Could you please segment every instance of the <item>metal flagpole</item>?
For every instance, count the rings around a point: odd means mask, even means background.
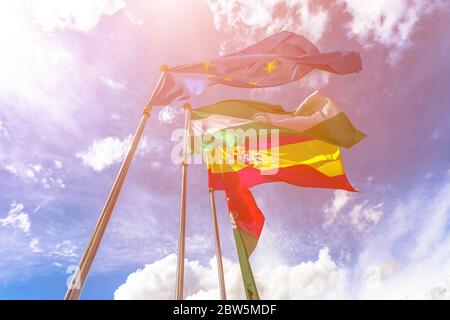
[[[177,269],[176,286],[176,300],[183,300],[184,278],[184,268],[185,246],[186,224],[186,198],[187,166],[188,166],[187,159],[187,149],[189,141],[189,131],[191,116],[191,112],[192,106],[188,103],[184,104],[185,114],[185,121],[184,144],[183,151],[182,172],[181,195],[180,218],[179,232],[178,253]]]
[[[215,200],[214,191],[212,188],[209,188],[209,192],[212,211],[213,217],[213,223],[215,239],[215,244],[216,254],[218,273],[219,283],[220,295],[222,300],[226,300],[226,292],[223,267],[222,258],[220,239],[217,216]]]
[[[106,201],[96,226],[86,249],[81,259],[69,286],[64,299],[67,300],[78,300],[80,297],[90,270],[106,228],[124,182],[138,145],[147,122],[151,114],[152,107],[149,103],[145,108],[137,130],[134,137],[132,144],[123,162],[117,177]],[[162,72],[151,97],[151,102],[162,85],[163,77],[165,73],[162,67]]]

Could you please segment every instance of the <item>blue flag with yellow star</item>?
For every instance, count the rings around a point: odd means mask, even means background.
[[[155,106],[161,106],[168,105],[173,102],[189,98],[200,94],[209,86],[217,84],[245,88],[260,88],[277,86],[287,84],[299,80],[311,71],[317,69],[341,75],[357,72],[363,68],[358,52],[343,52],[321,53],[316,46],[304,37],[291,32],[284,31],[275,34],[257,43],[238,52],[203,62],[163,68],[164,74],[162,81],[150,105]]]

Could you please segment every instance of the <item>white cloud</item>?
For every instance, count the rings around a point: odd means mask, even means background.
[[[430,190],[426,188],[419,190],[407,195],[404,201],[391,211],[385,214],[383,222],[371,236],[361,244],[363,249],[357,259],[357,263],[353,275],[363,274],[363,279],[355,278],[354,283],[355,297],[366,299],[421,299],[444,298],[449,296],[450,267],[450,235],[448,231],[448,227],[450,220],[450,181],[447,182]]]
[[[359,204],[355,206],[349,213],[350,221],[351,225],[359,232],[369,231],[373,229],[378,223],[381,219],[383,217],[384,213],[382,209],[383,203],[378,204],[374,206],[367,206],[367,202],[363,204]]]
[[[342,190],[337,190],[335,191],[334,192],[334,198],[330,202],[325,205],[324,209],[325,215],[326,213],[325,221],[323,225],[325,227],[326,227],[332,224],[335,220],[338,214],[345,206],[348,202],[350,198],[350,193],[346,191]]]
[[[58,160],[55,160],[54,163],[54,167],[58,169],[61,169],[62,167],[62,162]]]
[[[365,283],[368,289],[376,289],[380,287],[382,281],[388,276],[394,272],[396,268],[396,264],[392,262],[388,262],[384,263],[371,265],[367,268],[365,276]]]
[[[100,79],[102,82],[103,83],[114,90],[122,90],[124,87],[125,86],[121,83],[117,81],[113,80],[108,77],[104,76],[100,76]]]
[[[29,232],[31,225],[28,214],[23,211],[24,205],[20,203],[13,202],[10,207],[10,209],[6,217],[0,220],[0,224],[3,226],[9,226],[20,229],[25,233]]]
[[[264,269],[256,272],[256,280],[260,287],[260,294],[264,297],[276,299],[330,299],[343,298],[346,281],[346,272],[344,268],[338,266],[331,257],[327,248],[321,249],[317,260],[301,263],[295,266],[289,266],[281,265],[272,269]]]
[[[346,274],[331,258],[327,248],[323,248],[320,252],[317,260],[305,262],[294,266],[280,265],[274,268],[259,269],[255,271],[255,277],[260,295],[264,299],[292,299],[339,298],[343,292]],[[175,283],[176,255],[172,254],[129,275],[125,283],[118,288],[114,295],[115,299],[173,299]],[[203,266],[197,261],[186,261],[185,286],[186,299],[219,299],[216,265],[215,259],[211,259],[209,266]],[[228,299],[245,299],[239,265],[224,258],[224,268]]]
[[[372,205],[365,201],[350,207],[348,215],[339,214],[358,236],[358,249],[351,252],[336,252],[337,256],[344,254],[345,258],[332,258],[326,248],[321,250],[318,259],[293,265],[285,262],[283,258],[272,252],[274,248],[267,244],[289,242],[291,236],[285,236],[279,241],[272,237],[266,241],[260,241],[258,250],[252,258],[256,281],[261,295],[264,299],[321,298],[369,299],[450,299],[450,235],[448,231],[450,220],[450,180],[432,189],[425,188],[404,195],[404,200],[397,201],[397,206],[382,204]],[[172,299],[174,294],[176,261],[176,255],[170,255],[130,275],[125,283],[115,291],[115,299]],[[186,296],[190,299],[218,299],[216,263],[214,259],[204,266],[196,261],[186,261]],[[227,291],[229,298],[245,298],[238,263],[224,259],[224,265]],[[328,203],[329,210],[342,211],[353,199],[347,200],[342,200]],[[360,231],[369,236],[361,237]],[[265,229],[264,236],[269,229]]]
[[[55,181],[55,185],[60,188],[62,189],[66,188],[65,187],[64,181],[61,178],[57,178]]]
[[[161,123],[173,123],[176,117],[177,113],[177,109],[173,107],[169,106],[166,106],[159,111],[158,118]]]
[[[44,251],[40,248],[40,244],[39,239],[35,238],[34,238],[30,241],[29,248],[30,248],[32,252],[36,253],[40,253]]]
[[[38,174],[43,170],[42,165],[38,164],[35,164],[32,163],[28,164],[28,166],[32,171],[34,176],[34,172]]]
[[[70,257],[74,258],[79,256],[76,252],[77,246],[76,246],[69,240],[63,240],[62,242],[57,244],[54,249],[50,252],[50,256],[51,255],[62,257]]]
[[[346,4],[346,10],[351,14],[353,19],[348,25],[349,35],[358,39],[362,42],[369,45],[373,42],[380,43],[391,48],[391,61],[395,62],[400,57],[402,50],[408,47],[411,42],[411,37],[417,27],[418,23],[423,16],[429,14],[439,8],[443,7],[444,3],[439,0],[398,0],[394,1],[390,0],[364,1],[356,0],[340,0]]]
[[[383,203],[380,203],[376,205],[369,205],[367,200],[355,205],[344,214],[341,213],[346,206],[353,200],[356,198],[349,192],[341,190],[336,190],[334,193],[334,198],[325,204],[323,209],[325,214],[325,219],[322,226],[325,228],[329,227],[338,221],[343,224],[341,226],[347,225],[351,227],[352,231],[359,233],[367,233],[373,230],[383,217],[384,216]]]
[[[287,30],[302,34],[314,42],[318,42],[326,31],[329,15],[328,10],[315,2],[308,0],[261,0],[257,1],[239,0],[209,0],[208,4],[212,12],[216,29],[226,33],[227,41],[222,44],[221,53],[233,51],[241,48],[280,30]],[[345,5],[345,10],[352,16],[352,20],[347,24],[348,36],[357,39],[363,44],[369,47],[375,43],[381,44],[390,48],[390,61],[393,63],[399,59],[403,51],[411,45],[411,38],[416,30],[421,19],[425,16],[442,9],[447,10],[449,6],[448,2],[441,0],[382,0],[372,1],[350,0],[338,0]]]
[[[8,130],[7,128],[2,121],[1,117],[0,120],[0,137],[2,137],[6,139],[7,141],[11,141],[10,135]]]
[[[320,6],[316,5],[313,6],[310,0],[283,1],[281,0],[260,0],[256,1],[240,0],[209,0],[208,3],[213,15],[215,27],[221,31],[226,32],[230,41],[225,42],[222,46],[222,51],[226,52],[235,50],[241,48],[254,42],[256,38],[260,39],[279,31],[283,30],[292,31],[303,35],[315,42],[320,40],[325,31],[328,20],[328,12]]]
[[[18,172],[16,167],[14,165],[10,164],[5,166],[5,170],[13,174],[17,174],[17,172]]]
[[[215,245],[212,240],[211,237],[204,234],[196,234],[192,236],[188,236],[186,240],[186,250],[191,253],[200,253],[204,252]]]
[[[144,269],[137,271],[129,275],[125,283],[120,286],[114,293],[114,298],[119,300],[132,299],[174,299],[174,295],[177,256],[172,254],[164,258],[151,264],[145,266]],[[186,287],[185,291],[187,295],[197,292],[202,287],[201,283],[208,280],[205,276],[208,270],[197,262],[186,261],[185,266],[185,271]]]
[[[323,87],[329,82],[330,78],[330,73],[325,72],[320,70],[313,70],[304,77],[302,82],[302,86],[307,87],[308,87],[315,90],[319,90]]]
[[[126,3],[122,0],[80,0],[76,1],[68,0],[39,0],[41,1],[28,0],[26,2],[30,9],[33,19],[42,26],[43,30],[50,31],[57,29],[69,29],[83,32],[87,32],[96,27],[103,15],[112,15],[118,11],[126,7]]]
[[[87,151],[77,153],[76,157],[80,159],[84,165],[89,167],[99,172],[113,165],[122,161],[126,155],[132,143],[133,136],[129,134],[126,138],[122,139],[115,137],[107,137],[103,139],[94,141]],[[137,152],[138,155],[143,155],[149,152],[151,148],[158,148],[150,145],[146,137],[144,137],[140,142]]]
[[[131,22],[139,26],[142,26],[144,23],[144,21],[139,17],[131,11],[129,9],[125,9],[125,11],[124,11],[126,16],[129,20]]]
[[[24,179],[29,179],[36,183],[40,184],[44,189],[49,189],[53,187],[64,189],[65,185],[62,176],[53,174],[55,173],[50,168],[46,168],[40,164],[32,163],[24,163],[16,161],[8,164],[4,166],[4,169],[12,174]]]

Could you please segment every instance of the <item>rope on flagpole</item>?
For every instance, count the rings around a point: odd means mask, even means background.
[[[221,246],[220,241],[220,237],[218,225],[217,213],[215,201],[215,196],[213,188],[209,188],[209,192],[212,211],[213,217],[213,224],[215,240],[215,246],[217,263],[218,275],[219,282],[220,296],[222,300],[227,300],[226,293],[224,274],[222,258]]]
[[[183,153],[182,170],[181,195],[180,216],[179,232],[178,251],[177,271],[176,282],[176,300],[183,300],[184,288],[184,268],[185,248],[186,226],[186,204],[187,182],[187,169],[188,165],[187,160],[187,154],[189,139],[189,132],[191,116],[191,112],[192,106],[188,103],[184,104],[185,114],[185,124]]]
[[[94,260],[117,200],[134,156],[138,145],[147,122],[151,115],[152,107],[150,104],[160,89],[164,78],[165,70],[161,67],[161,74],[159,79],[152,94],[149,105],[145,107],[138,127],[129,150],[122,164],[118,174],[106,201],[98,221],[86,249],[72,278],[65,296],[64,300],[78,300],[81,295],[91,267]]]

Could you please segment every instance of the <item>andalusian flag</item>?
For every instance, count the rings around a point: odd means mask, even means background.
[[[284,31],[275,34],[241,51],[217,58],[196,63],[188,64],[170,68],[166,66],[162,69],[165,71],[164,77],[150,105],[155,106],[168,105],[173,102],[189,98],[200,94],[209,86],[217,84],[245,88],[260,88],[277,86],[297,81],[313,70],[317,69],[341,75],[358,72],[363,68],[359,54],[355,52],[342,52],[320,53],[317,47],[304,37],[291,32]]]
[[[334,102],[316,91],[300,104],[296,111],[292,112],[284,110],[282,106],[247,100],[228,100],[193,110],[191,125],[194,136],[211,135],[218,132],[225,133],[225,129],[253,129],[257,130],[264,129],[278,129],[282,140],[308,138],[315,139],[338,146],[349,148],[365,137],[363,133],[354,128],[347,116],[338,108]]]
[[[303,102],[295,112],[285,111],[282,106],[244,100],[228,100],[193,110],[191,123],[192,135],[207,141],[201,145],[208,167],[209,186],[215,190],[225,190],[227,197],[229,210],[235,227],[234,231],[246,292],[249,299],[258,297],[248,259],[255,248],[264,224],[264,216],[255,201],[249,188],[262,183],[273,182],[284,182],[302,187],[342,189],[349,191],[355,191],[345,175],[340,147],[349,148],[365,137],[363,133],[354,128],[347,116],[330,100],[316,91]]]

